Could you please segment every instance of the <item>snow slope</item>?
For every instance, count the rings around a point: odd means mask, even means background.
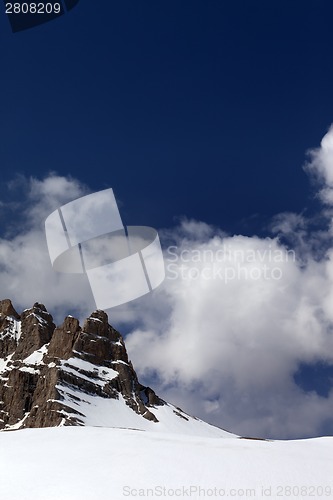
[[[294,441],[263,441],[240,439],[207,438],[137,430],[85,427],[62,427],[61,428],[29,429],[0,433],[0,499],[5,500],[119,500],[127,498],[256,498],[285,499],[333,498],[333,437]]]
[[[121,394],[119,394],[119,399],[110,399],[98,397],[77,391],[71,386],[58,384],[57,388],[63,399],[63,401],[68,409],[68,415],[76,415],[71,413],[71,408],[80,412],[80,418],[86,426],[118,427],[157,432],[181,433],[187,435],[191,435],[207,437],[213,437],[232,438],[237,436],[217,427],[211,425],[197,418],[190,416],[172,404],[166,403],[162,406],[149,406],[149,410],[157,417],[158,422],[149,421],[132,410],[126,403]]]

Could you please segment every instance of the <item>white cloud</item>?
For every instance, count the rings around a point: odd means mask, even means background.
[[[323,358],[333,363],[333,339],[326,329],[333,319],[329,305],[331,294],[331,278],[329,274],[333,268],[329,262],[309,262],[305,270],[276,239],[237,236],[229,237],[211,237],[205,243],[182,240],[178,229],[177,250],[179,257],[176,262],[172,248],[172,259],[166,251],[167,278],[160,294],[161,303],[168,304],[171,315],[165,328],[161,327],[161,317],[153,324],[150,317],[150,326],[136,329],[127,338],[127,345],[134,362],[142,375],[147,377],[154,371],[159,377],[161,394],[174,400],[181,405],[185,401],[191,411],[206,419],[240,433],[286,437],[317,432],[323,418],[330,419],[333,400],[333,393],[330,400],[305,394],[294,384],[293,375],[301,361],[308,362]],[[317,405],[318,420],[313,418],[314,401]],[[222,272],[212,278],[214,269]],[[227,259],[223,262],[221,248]],[[304,412],[311,412],[310,416],[303,416]]]
[[[60,274],[53,271],[48,253],[44,228],[45,219],[51,212],[66,202],[87,193],[87,188],[77,180],[51,174],[42,180],[20,177],[10,184],[10,192],[13,199],[17,198],[19,192],[20,201],[9,201],[11,212],[9,235],[0,239],[0,276],[1,298],[11,298],[18,310],[31,306],[36,301],[44,302],[58,321],[62,321],[65,314],[75,311],[79,314],[86,314],[88,308],[93,309],[94,305],[89,286],[85,276]]]
[[[126,338],[129,353],[140,376],[154,387],[159,395],[181,406],[186,410],[213,423],[241,434],[286,438],[321,434],[332,423],[333,389],[327,398],[312,392],[305,392],[296,384],[293,376],[301,363],[323,361],[333,364],[333,251],[331,223],[331,206],[327,206],[321,215],[327,226],[314,231],[309,220],[303,215],[288,213],[278,215],[272,223],[274,238],[231,236],[203,222],[183,220],[176,227],[159,233],[163,237],[167,278],[159,289],[140,299],[108,311],[111,324],[129,333]],[[86,193],[87,189],[76,180],[52,175],[42,180],[32,179],[26,183],[26,197],[15,209],[25,206],[24,220],[31,221],[14,236],[0,241],[0,281],[3,297],[11,297],[18,306],[28,307],[36,300],[42,300],[51,311],[60,315],[66,313],[87,315],[94,307],[88,284],[82,276],[56,274],[52,270],[46,246],[43,224],[48,214],[62,204]],[[319,148],[313,151],[307,170],[321,179],[320,193],[325,203],[331,202],[326,190],[333,190],[333,131],[332,127]],[[291,244],[296,253],[290,252]]]
[[[305,170],[316,177],[319,182],[324,184],[319,192],[319,196],[323,202],[329,205],[333,205],[333,124],[331,126],[326,134],[322,139],[320,147],[309,151],[310,161],[305,166]]]
[[[320,360],[333,364],[333,250],[330,227],[312,233],[305,215],[286,213],[275,217],[271,227],[278,236],[271,238],[228,236],[200,223],[184,221],[174,231],[174,248],[165,251],[166,264],[168,276],[157,298],[168,310],[168,320],[164,327],[160,312],[153,323],[154,312],[150,311],[149,324],[146,319],[127,338],[128,350],[142,376],[149,378],[152,373],[158,378],[161,395],[172,400],[205,419],[241,434],[288,438],[320,434],[332,419],[333,389],[327,398],[304,391],[296,384],[293,376],[301,363],[314,363]],[[321,147],[312,152],[312,162],[307,166],[308,172],[319,174],[322,185],[320,192],[325,203],[331,202],[326,192],[333,189],[333,128],[323,139]],[[281,241],[291,241],[297,252],[294,256]],[[325,250],[319,259],[316,249],[321,243]],[[169,244],[172,236],[169,230],[167,235]],[[328,210],[322,217],[328,221]]]

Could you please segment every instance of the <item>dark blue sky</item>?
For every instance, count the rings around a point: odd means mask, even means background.
[[[329,1],[245,1],[186,0],[150,1],[124,0],[120,2],[80,0],[78,6],[64,16],[36,28],[13,34],[4,12],[0,18],[1,68],[1,127],[0,160],[2,181],[10,180],[17,171],[27,175],[42,176],[52,169],[62,175],[70,174],[87,183],[93,191],[113,186],[116,195],[123,203],[122,214],[126,223],[152,225],[159,228],[174,225],[174,217],[184,215],[215,224],[231,232],[253,233],[260,230],[271,215],[284,210],[297,211],[313,207],[312,191],[308,178],[302,169],[306,149],[317,146],[333,119],[333,95],[332,32],[333,4]]]

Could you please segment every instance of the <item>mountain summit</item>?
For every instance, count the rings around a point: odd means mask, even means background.
[[[81,327],[78,320],[68,315],[61,326],[56,327],[52,317],[43,304],[35,303],[31,309],[24,310],[21,315],[17,313],[9,299],[0,301],[0,429],[9,430],[31,427],[81,426],[86,425],[134,428],[138,429],[177,432],[207,436],[233,436],[225,431],[192,417],[158,397],[152,389],[141,384],[131,363],[128,358],[124,341],[120,333],[109,324],[107,314],[99,309],[89,316]]]

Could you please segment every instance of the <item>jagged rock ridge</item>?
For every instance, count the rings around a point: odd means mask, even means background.
[[[123,338],[108,322],[107,314],[100,310],[93,312],[81,327],[78,320],[68,315],[61,326],[57,327],[43,304],[36,303],[20,315],[16,312],[10,300],[0,300],[0,429],[15,429],[29,427],[44,427],[66,425],[84,425],[86,421],[85,409],[90,409],[98,401],[112,400],[123,401],[124,405],[142,418],[154,422],[158,422],[153,409],[167,404],[156,395],[153,390],[140,384],[132,364],[128,358]],[[187,419],[186,415],[181,412],[178,416]]]

